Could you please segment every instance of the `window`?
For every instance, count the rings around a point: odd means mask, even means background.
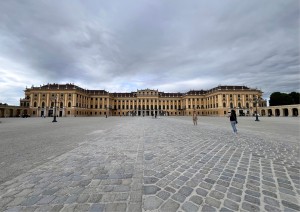
[[[68,105],[68,107],[71,107],[71,102],[69,102]]]
[[[34,102],[34,107],[37,107],[37,102]]]

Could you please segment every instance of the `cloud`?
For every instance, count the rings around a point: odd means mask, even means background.
[[[146,88],[160,89],[166,92],[187,91],[191,89],[210,89],[220,84],[245,85],[262,89],[265,93],[265,99],[271,93],[278,90],[282,92],[300,91],[299,84],[299,6],[297,0],[290,0],[271,2],[258,0],[242,2],[236,0],[214,1],[193,1],[186,2],[175,0],[160,1],[156,0],[101,1],[37,1],[29,0],[25,2],[13,0],[0,2],[0,59],[6,63],[0,63],[1,78],[0,83],[1,92],[0,100],[13,104],[18,104],[14,99],[22,97],[15,89],[23,89],[27,86],[44,84],[72,82],[89,89],[105,89],[111,92],[123,92]],[[11,82],[14,76],[17,80],[18,87]]]

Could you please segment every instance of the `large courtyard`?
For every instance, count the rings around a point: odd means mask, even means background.
[[[58,122],[52,123],[52,118],[14,118],[0,119],[0,211],[153,211],[300,211],[300,119],[291,117],[260,117],[258,123],[254,117],[238,117],[238,135],[233,134],[228,118],[224,117],[199,117],[197,126],[193,125],[191,117],[121,117],[74,117],[72,118],[57,118]]]

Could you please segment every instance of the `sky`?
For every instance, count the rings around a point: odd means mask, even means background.
[[[211,89],[219,85],[243,85],[262,90],[266,100],[272,92],[300,92],[299,31],[299,0],[250,0],[246,1],[234,0],[191,0],[187,1],[177,0],[60,0],[10,0],[0,2],[0,102],[18,106],[20,98],[24,98],[25,87],[38,86],[49,83],[73,83],[85,89],[104,89],[110,92],[129,92],[148,88],[166,92],[187,92],[191,90]]]

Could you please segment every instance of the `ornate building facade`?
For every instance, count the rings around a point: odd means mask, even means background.
[[[191,115],[194,110],[201,116],[224,116],[232,109],[236,110],[238,115],[251,115],[261,107],[266,106],[266,101],[261,99],[262,95],[262,91],[244,86],[218,86],[209,90],[192,90],[185,93],[166,93],[161,91],[150,89],[137,90],[136,92],[113,93],[103,90],[87,90],[73,84],[48,84],[37,87],[25,88],[25,98],[20,100],[20,106],[29,106],[29,112],[32,117],[47,116],[52,116],[55,114],[59,116],[144,116],[159,115],[178,116]],[[258,103],[256,108],[256,101]],[[260,99],[260,101],[255,100]]]

